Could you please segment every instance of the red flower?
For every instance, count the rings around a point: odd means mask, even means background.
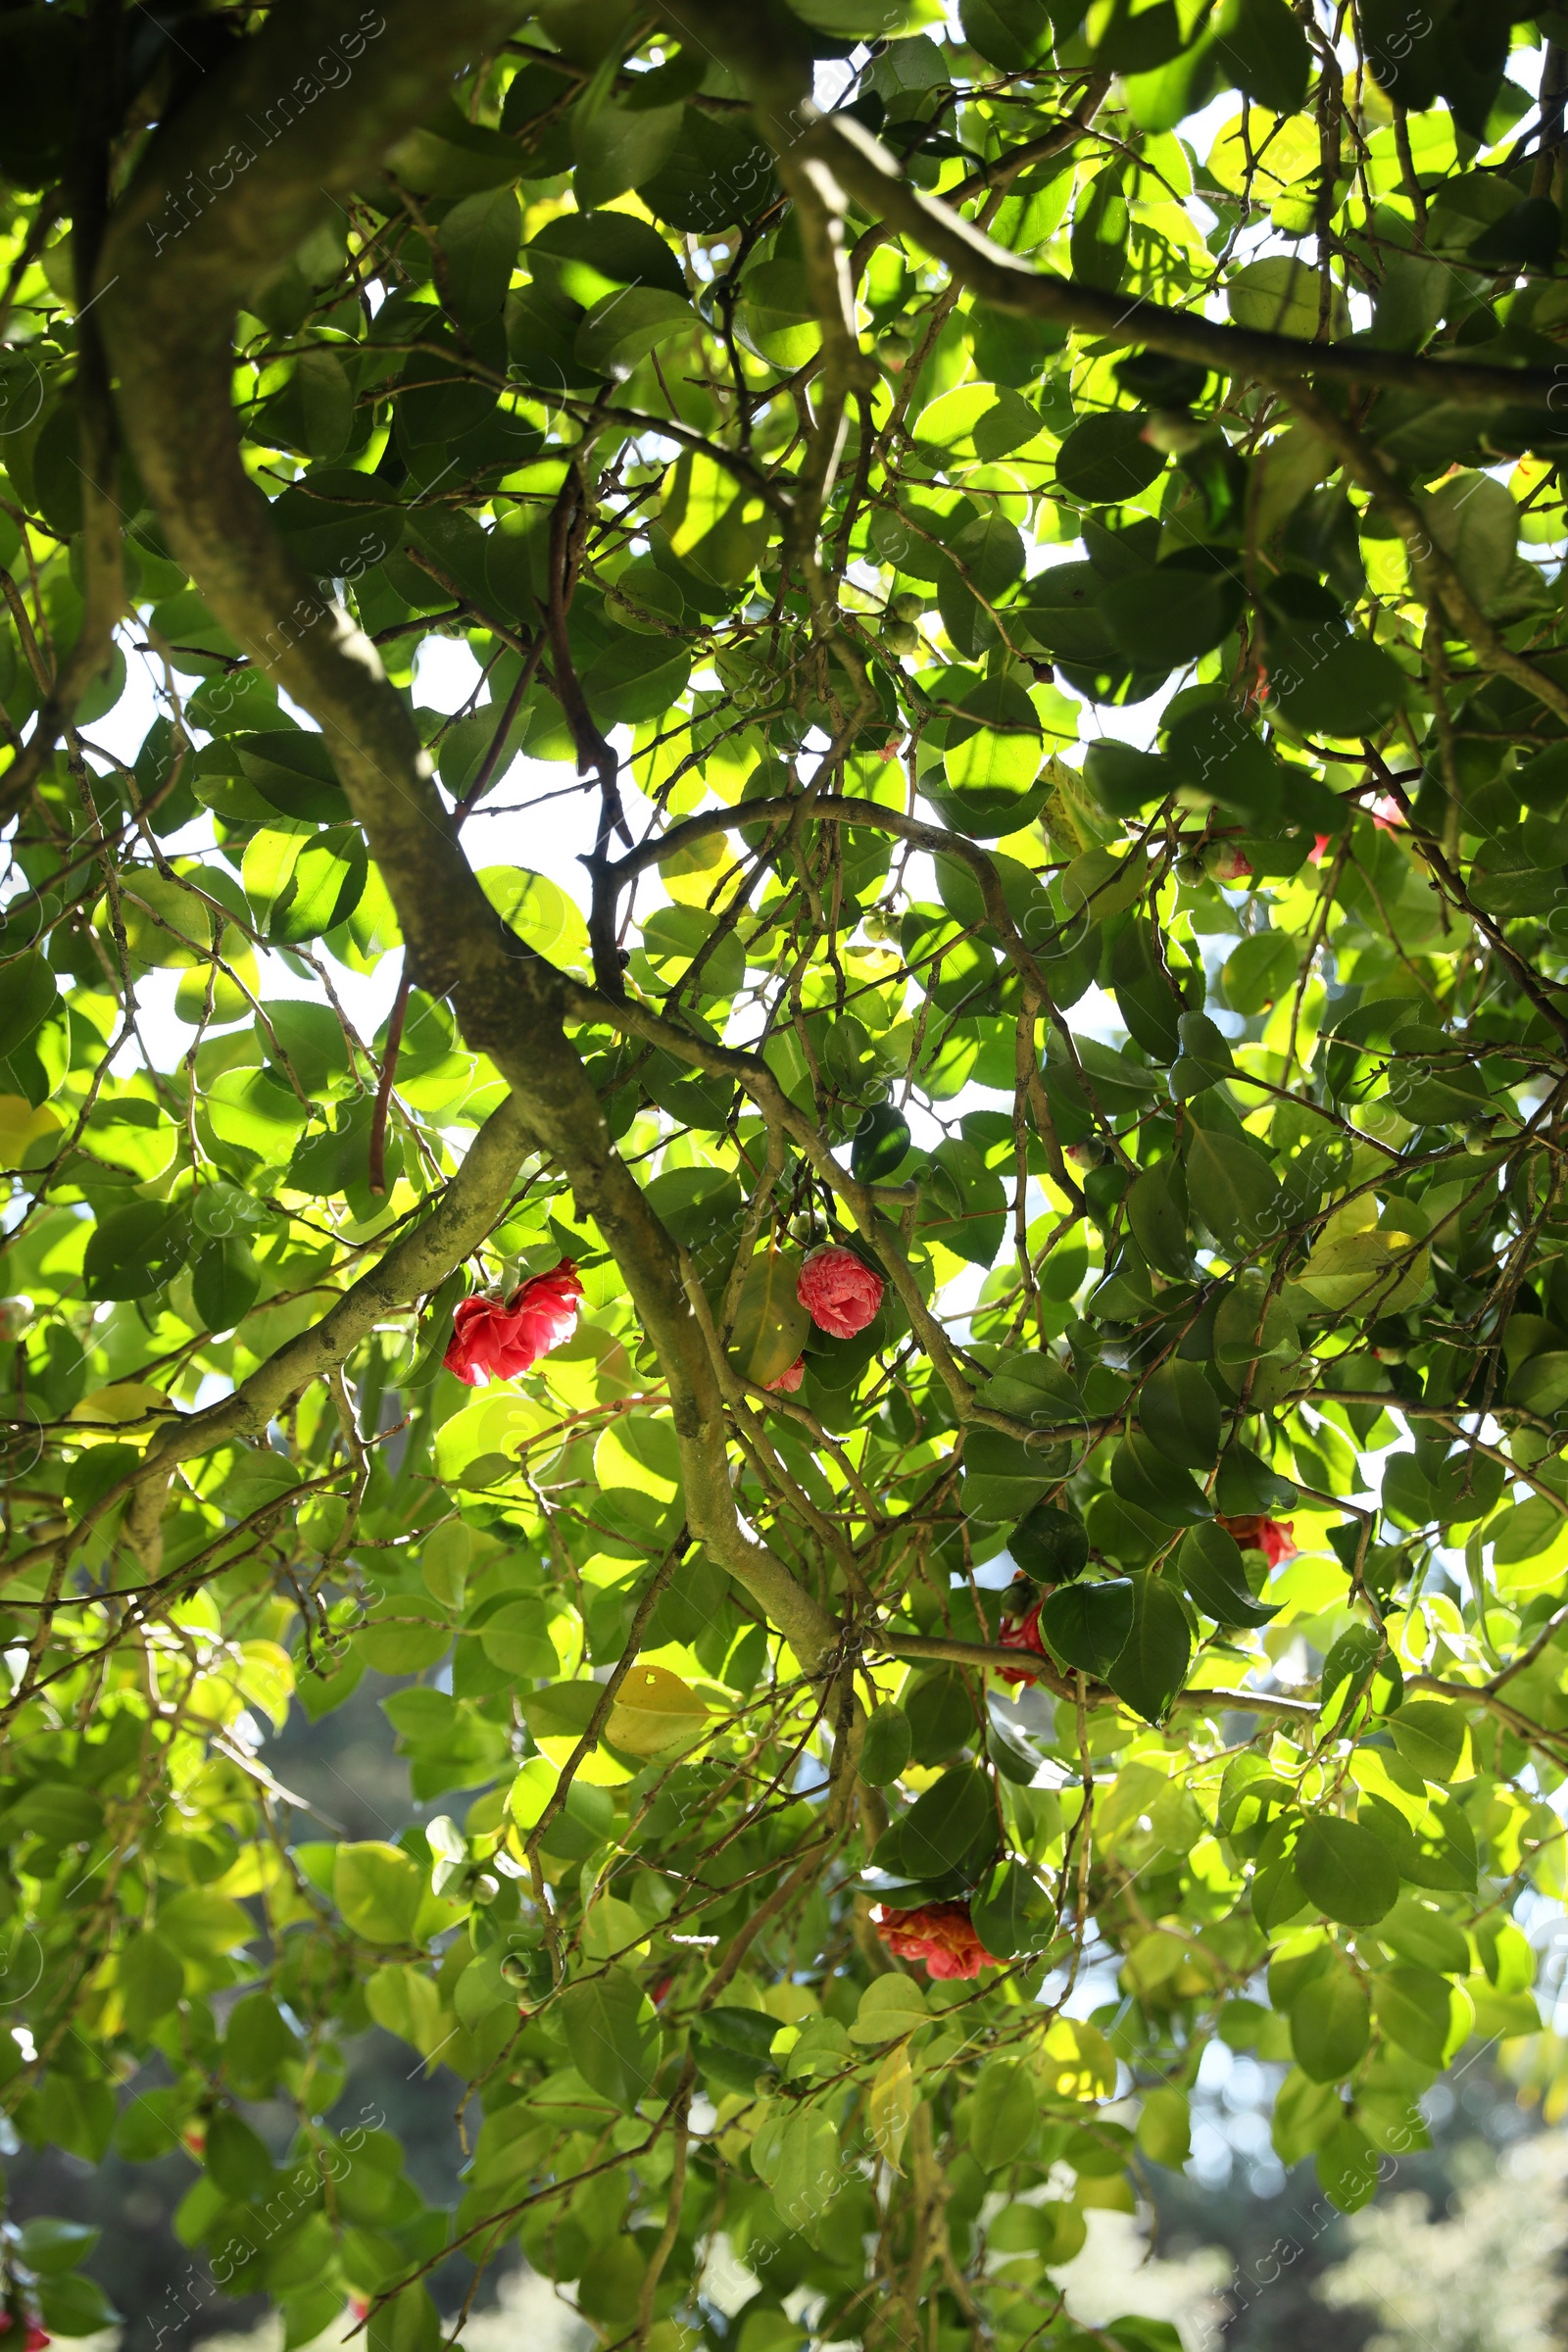
[[[803,1354],[771,1381],[764,1384],[769,1393],[780,1393],[793,1394],[801,1388],[804,1377],[805,1359]]]
[[[1264,1514],[1219,1517],[1217,1524],[1232,1536],[1243,1549],[1257,1549],[1263,1552],[1270,1568],[1298,1555],[1298,1548],[1294,1541],[1294,1523],[1282,1523]]]
[[[1039,1627],[1042,1598],[1038,1596],[1022,1617],[1015,1619],[1004,1618],[999,1634],[1000,1645],[1023,1649],[1043,1658],[1047,1654]],[[1016,1669],[998,1669],[1001,1679],[1010,1685],[1035,1683],[1038,1678],[1031,1670]]]
[[[987,1951],[971,1922],[968,1901],[946,1901],[879,1915],[876,1923],[878,1935],[897,1957],[923,1962],[932,1978],[945,1980],[976,1978],[984,1966],[1001,1964]]]
[[[804,1263],[797,1285],[797,1298],[808,1310],[818,1329],[845,1340],[867,1328],[879,1310],[885,1286],[881,1277],[851,1250],[841,1245],[829,1245],[811,1251]]]
[[[24,2352],[41,2352],[52,2343],[52,2336],[37,2323],[29,2323],[24,2341]]]
[[[455,1311],[453,1333],[444,1359],[446,1367],[468,1386],[478,1385],[486,1375],[502,1380],[517,1378],[572,1333],[583,1291],[572,1260],[563,1259],[556,1267],[521,1284],[507,1302],[475,1298],[462,1300]]]

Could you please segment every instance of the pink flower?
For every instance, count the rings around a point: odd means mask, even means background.
[[[976,1978],[984,1966],[1000,1964],[984,1947],[971,1921],[967,1900],[936,1903],[879,1915],[876,1924],[879,1936],[896,1956],[922,1962],[933,1979],[953,1980]]]
[[[885,1286],[881,1277],[851,1250],[841,1245],[829,1245],[809,1252],[797,1282],[797,1298],[808,1311],[816,1327],[844,1340],[855,1336],[871,1324],[879,1309]]]
[[[1217,1518],[1217,1524],[1229,1534],[1243,1549],[1262,1550],[1270,1569],[1298,1554],[1294,1541],[1294,1523],[1282,1523],[1260,1514]]]
[[[780,1393],[793,1394],[801,1388],[804,1377],[805,1359],[803,1354],[771,1381],[764,1385],[769,1393]]]
[[[572,1261],[564,1258],[554,1269],[524,1281],[507,1302],[470,1297],[460,1302],[455,1312],[453,1333],[444,1359],[446,1367],[468,1386],[478,1385],[487,1376],[503,1380],[517,1378],[572,1333],[583,1290]]]

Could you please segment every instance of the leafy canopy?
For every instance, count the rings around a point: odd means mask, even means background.
[[[1286,2063],[1274,2145],[1354,2208],[1462,2044],[1537,2034],[1529,1905],[1566,1891],[1558,1796],[1568,1759],[1567,639],[1561,602],[1562,20],[1441,0],[1330,17],[1277,0],[707,0],[137,12],[99,0],[0,16],[3,901],[0,1115],[6,1165],[2,2093],[20,2134],[88,2160],[192,2158],[177,2228],[226,2292],[270,2291],[300,2346],[360,2300],[376,2352],[430,2352],[435,2267],[521,2246],[615,2347],[768,2352],[814,2333],[945,2351],[1077,2342],[1050,2276],[1150,2166],[1185,2161],[1191,2089],[1209,2040]],[[426,1821],[382,1843],[334,1840],[271,1778],[266,1729],[341,1705],[368,1667]],[[344,2122],[345,2040],[374,2021],[446,2072],[471,2153],[455,2212],[426,2203],[392,2133]],[[585,1289],[576,1330],[520,1377],[470,1390],[442,1365],[460,1300],[503,1298],[567,1258]],[[40,2221],[3,2247],[9,2312],[71,2335],[105,2322],[79,2231]],[[796,1297],[807,1251],[852,1250],[872,1321],[834,1337]],[[507,856],[565,808],[584,860],[577,893]],[[419,702],[422,649],[466,645],[478,682],[453,713]],[[128,663],[157,682],[159,712],[130,761],[112,748]],[[701,2285],[721,2233],[756,2293],[728,2318]],[[1169,2352],[1169,2329],[1125,2322],[1123,2352]],[[1540,2042],[1536,2090],[1561,2105],[1555,2044]]]

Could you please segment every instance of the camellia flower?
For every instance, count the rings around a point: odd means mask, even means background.
[[[922,1962],[933,1979],[952,1980],[976,1978],[984,1966],[1001,1964],[985,1948],[971,1921],[968,1901],[956,1900],[881,1913],[876,1922],[878,1935],[897,1957]]]
[[[1270,1568],[1297,1556],[1298,1548],[1294,1541],[1294,1523],[1283,1523],[1264,1515],[1219,1517],[1217,1524],[1232,1536],[1240,1547],[1262,1550]]]
[[[829,1245],[812,1250],[806,1259],[797,1283],[797,1299],[808,1309],[816,1327],[836,1337],[849,1339],[866,1328],[878,1313],[884,1291],[883,1279],[854,1251],[843,1245]]]
[[[793,1394],[799,1390],[804,1379],[805,1359],[803,1354],[765,1386],[769,1393],[780,1393]]]
[[[1039,1625],[1043,1595],[1037,1595],[1022,1616],[1004,1615],[998,1638],[1001,1645],[1028,1651],[1042,1658],[1047,1655]],[[998,1668],[1001,1679],[1010,1685],[1034,1683],[1038,1678],[1030,1669]],[[1027,1587],[1028,1580],[1018,1580]]]
[[[470,1297],[457,1304],[453,1332],[443,1362],[466,1385],[478,1386],[485,1377],[514,1380],[572,1334],[583,1290],[572,1261],[564,1258],[554,1269],[525,1280],[506,1302]]]

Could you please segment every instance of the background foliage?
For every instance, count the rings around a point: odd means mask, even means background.
[[[1552,2121],[1568,2096],[1526,1931],[1564,1891],[1568,1338],[1561,1124],[1568,1066],[1568,653],[1559,595],[1563,19],[1462,4],[1326,17],[1280,0],[968,0],[956,12],[724,1],[141,12],[95,0],[0,12],[5,208],[0,664],[9,839],[0,990],[6,1248],[4,2101],[20,2138],[92,2162],[193,2159],[177,2230],[224,2291],[274,2295],[297,2346],[358,2303],[376,2352],[433,2347],[437,2266],[520,2246],[614,2346],[781,2352],[801,2339],[1073,2344],[1052,2273],[1152,2167],[1180,2168],[1206,2046],[1285,2063],[1272,2144],[1348,2211],[1427,2133],[1420,2102],[1458,2053],[1500,2041]],[[382,1840],[309,1819],[266,1759],[267,1727],[339,1706],[368,1668],[406,1680],[383,1707],[429,1820]],[[455,2212],[415,2186],[398,2133],[345,2090],[344,2041],[372,2021],[458,2079],[466,2174]],[[586,1290],[577,1331],[522,1378],[470,1393],[441,1366],[456,1305],[572,1258]],[[77,2226],[37,2216],[3,2241],[11,2320],[84,2334],[110,2316]],[[583,888],[474,854],[519,754],[582,805]],[[885,1286],[869,1326],[834,1339],[795,1299],[807,1250],[851,1247]],[[976,1974],[934,1981],[878,1933],[942,1904],[975,1939]],[[163,707],[131,763],[94,738],[126,692],[126,656],[154,663]],[[480,682],[456,713],[420,707],[416,661],[435,635],[466,641]],[[757,2285],[732,2319],[700,2290],[720,2240]],[[1169,2352],[1160,2323],[1121,2323],[1122,2352]]]

